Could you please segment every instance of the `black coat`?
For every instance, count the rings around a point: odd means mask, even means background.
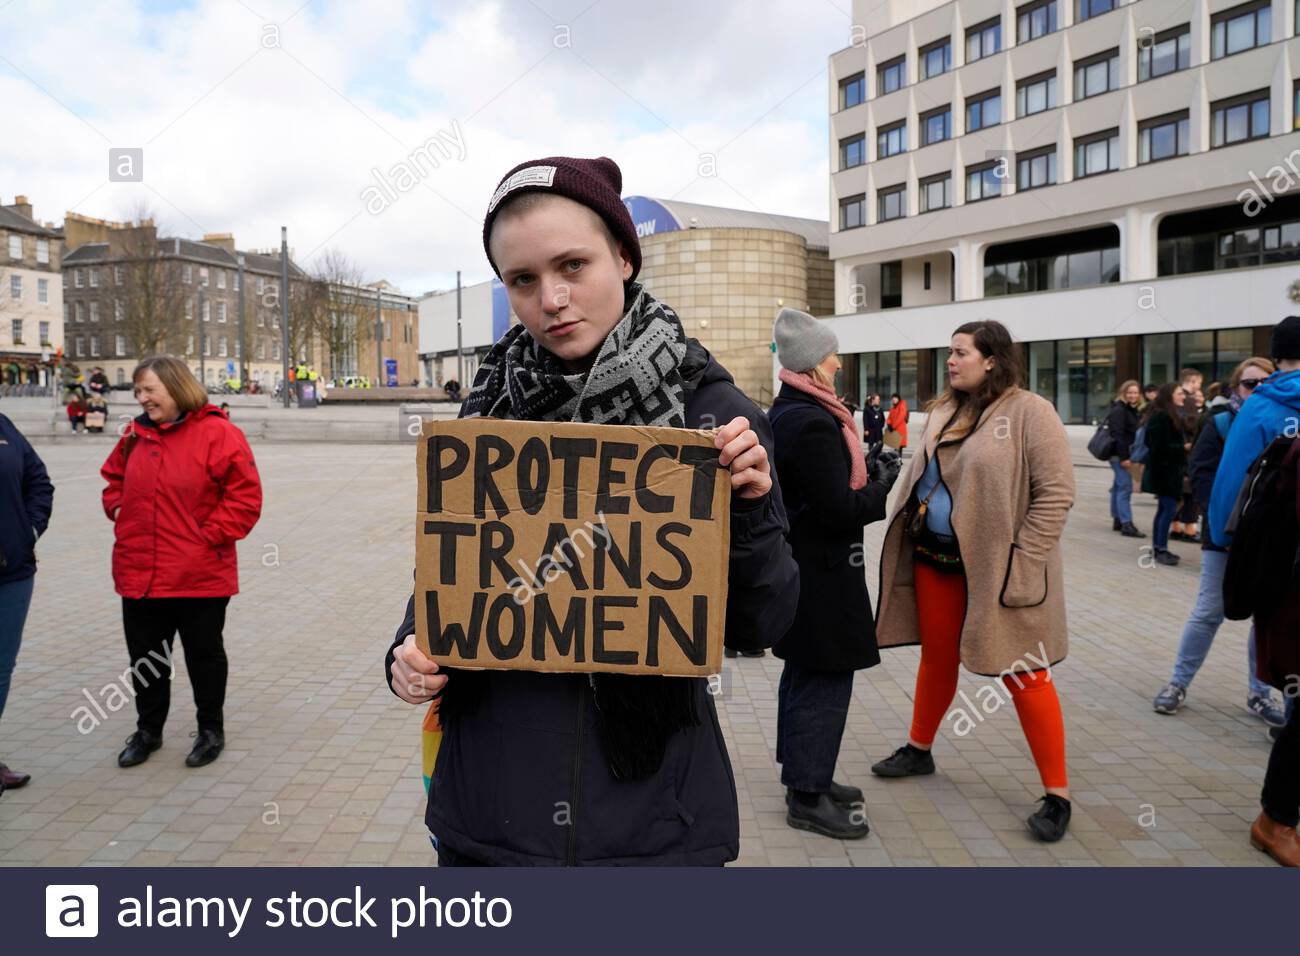
[[[35,539],[45,531],[51,514],[54,489],[41,460],[30,444],[7,417],[0,413],[0,584],[26,579],[36,574]]]
[[[587,676],[489,670],[482,681],[483,697],[446,727],[431,783],[425,821],[431,832],[456,851],[486,863],[501,865],[621,864],[716,865],[735,859],[739,852],[739,820],[734,775],[706,679],[670,678],[692,682],[700,724],[671,736],[660,771],[643,781],[614,779],[600,734]],[[798,570],[786,541],[787,523],[774,467],[772,493],[755,501],[733,498],[725,644],[738,649],[769,647],[790,627],[798,596]],[[737,416],[747,417],[772,457],[774,444],[766,418],[703,347],[692,339],[683,368],[690,392],[686,406],[687,428],[718,427]],[[415,628],[413,598],[384,663],[390,686],[393,652]]]
[[[865,440],[869,445],[881,442],[883,438],[885,423],[885,412],[878,407],[869,404],[864,407],[863,413],[864,433]]]
[[[1223,424],[1225,434],[1237,414],[1229,406],[1215,409],[1203,422],[1188,460],[1188,471],[1193,497],[1204,513],[1208,515],[1210,501],[1214,482],[1226,442],[1220,431],[1219,422]],[[1214,544],[1210,534],[1202,533],[1202,550],[1227,551]],[[1227,417],[1220,419],[1220,415]]]
[[[1116,400],[1112,405],[1107,415],[1106,420],[1109,432],[1115,442],[1115,449],[1112,456],[1122,461],[1129,460],[1139,424],[1139,417],[1137,409],[1122,400]]]
[[[1169,413],[1157,412],[1147,422],[1145,439],[1149,452],[1142,478],[1141,491],[1159,496],[1179,498],[1183,495],[1183,483],[1186,461],[1185,434]]]
[[[784,384],[769,414],[776,443],[776,461],[790,524],[789,541],[800,570],[800,594],[795,622],[774,649],[777,657],[811,668],[829,671],[849,671],[871,667],[880,662],[875,637],[874,617],[865,579],[864,525],[886,518],[887,489],[872,481],[859,491],[849,488],[850,459],[839,421],[809,395]]]

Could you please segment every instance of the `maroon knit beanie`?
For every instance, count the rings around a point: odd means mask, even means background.
[[[632,271],[631,278],[635,278],[641,266],[641,250],[632,219],[621,199],[622,176],[618,165],[606,156],[593,159],[562,157],[548,157],[519,164],[504,176],[490,200],[483,228],[483,244],[489,262],[499,278],[501,273],[493,260],[489,247],[489,240],[496,213],[507,199],[524,192],[546,192],[564,196],[590,208],[601,217],[617,242],[623,246],[631,259]]]

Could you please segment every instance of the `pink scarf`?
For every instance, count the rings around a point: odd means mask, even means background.
[[[782,368],[779,373],[780,381],[812,397],[835,417],[841,424],[845,443],[849,451],[850,467],[850,489],[857,490],[863,488],[867,483],[866,465],[855,422],[850,412],[837,398],[832,390],[813,381],[806,376]]]

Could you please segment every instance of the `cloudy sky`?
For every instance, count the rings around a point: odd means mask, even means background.
[[[827,218],[827,57],[849,43],[851,0],[449,0],[438,2],[311,0],[99,0],[89,3],[0,0],[0,97],[5,121],[0,146],[0,197],[27,194],[39,219],[61,222],[65,211],[122,220],[147,207],[170,236],[232,231],[242,249],[276,246],[284,224],[297,260],[310,269],[330,247],[354,259],[369,280],[386,278],[412,294],[453,285],[457,268],[469,283],[491,275],[480,245],[485,204],[501,174],[521,160],[548,155],[610,155],[624,168],[624,193]],[[142,148],[142,182],[109,182],[109,149]],[[421,170],[418,180],[400,177],[400,163]]]

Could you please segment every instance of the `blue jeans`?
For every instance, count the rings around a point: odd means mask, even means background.
[[[1170,528],[1178,506],[1178,497],[1156,496],[1158,504],[1153,527],[1153,545],[1156,550],[1161,551],[1167,550]]]
[[[0,716],[3,715],[8,693],[34,586],[34,575],[24,579],[0,584]]]
[[[1131,497],[1133,487],[1132,478],[1127,468],[1122,465],[1120,459],[1116,457],[1112,457],[1109,462],[1114,475],[1114,479],[1110,489],[1110,514],[1112,518],[1118,520],[1123,524],[1128,524],[1132,522]]]
[[[811,669],[786,660],[779,685],[776,760],[782,764],[781,782],[787,787],[807,792],[825,793],[829,790],[838,756],[852,692],[854,671],[826,671]]]
[[[1219,628],[1224,620],[1223,582],[1228,556],[1227,552],[1203,550],[1198,595],[1194,606],[1183,630],[1171,682],[1187,689],[1204,662]],[[1248,683],[1250,696],[1269,695],[1270,687],[1255,676],[1255,636],[1253,624],[1248,639]]]

